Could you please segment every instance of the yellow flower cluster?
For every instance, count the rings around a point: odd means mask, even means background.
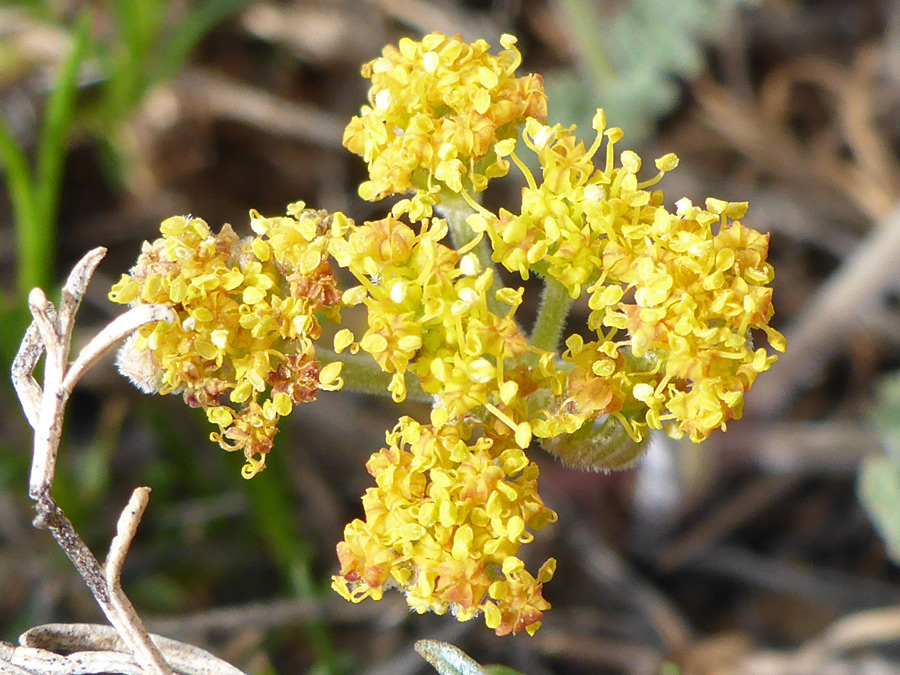
[[[178,313],[176,323],[146,326],[123,348],[119,366],[148,391],[181,392],[189,404],[203,407],[220,430],[211,437],[227,449],[244,451],[247,477],[262,468],[281,417],[322,390],[341,387],[339,359],[366,360],[372,381],[384,382],[396,403],[404,400],[411,385],[433,397],[430,425],[403,418],[366,465],[376,484],[363,496],[364,518],[349,523],[337,553],[342,567],[332,587],[354,603],[399,587],[414,610],[453,614],[462,621],[480,614],[498,634],[536,631],[549,604],[541,594],[556,564],[550,559],[534,577],[525,569],[518,550],[556,516],[537,495],[538,467],[525,455],[533,438],[567,464],[587,469],[620,469],[634,464],[643,450],[649,428],[700,441],[742,413],[743,394],[777,358],[752,342],[754,331],[781,352],[785,339],[768,325],[773,315],[768,237],[741,225],[746,205],[709,199],[702,209],[683,199],[667,210],[661,190],[651,190],[679,161],[671,153],[655,161],[656,175],[641,181],[641,159],[633,151],[615,152],[623,134],[599,110],[592,123],[597,137],[588,147],[577,138],[574,127],[548,126],[541,77],[514,75],[521,58],[510,35],[497,56],[485,44],[432,34],[419,41],[405,40],[362,68],[372,83],[368,103],[346,128],[344,145],[367,161],[370,177],[359,189],[366,200],[408,193],[386,217],[357,225],[346,217],[290,205],[286,217],[266,218],[250,213],[254,236],[241,241],[227,225],[217,236],[199,219],[173,218],[162,224],[162,238],[146,246],[135,268],[112,289],[117,303],[166,303]],[[537,273],[550,285],[530,339],[514,319],[524,289],[501,288],[491,261],[524,278]],[[526,180],[518,209],[490,212],[476,200],[491,178],[505,175],[514,163]],[[347,327],[336,331],[331,364],[320,368],[314,343],[321,335],[320,317],[338,322],[340,307],[364,308],[367,327],[358,339]],[[591,311],[586,330],[566,337],[562,353],[556,344],[570,299],[586,298]],[[332,269],[344,268],[356,285],[340,291]],[[533,153],[541,172],[536,179],[516,150]],[[445,243],[450,231],[464,246],[456,250]]]
[[[499,141],[497,154],[512,157],[527,179],[519,215],[504,209],[496,215],[474,204],[478,211],[467,219],[474,230],[489,234],[495,261],[527,278],[531,270],[559,281],[575,299],[587,292],[592,312],[588,324],[599,340],[585,344],[578,335],[570,338],[564,358],[576,365],[569,375],[567,422],[580,418],[583,423],[613,413],[637,443],[645,436],[645,428],[659,429],[671,419],[671,434],[685,433],[698,442],[741,412],[743,396],[755,379],[776,360],[762,348],[753,349],[750,329],[766,333],[774,349],[784,351],[783,337],[767,325],[773,314],[770,283],[774,272],[766,261],[768,238],[739,223],[748,205],[709,199],[705,211],[682,199],[671,214],[663,205],[663,192],[647,190],[678,165],[676,156],[670,154],[656,160],[657,176],[640,183],[641,158],[633,151],[623,151],[616,166],[613,146],[623,137],[619,128],[607,128],[602,109],[593,119],[597,138],[589,149],[575,137],[575,127],[548,126],[529,119],[522,134],[523,142],[536,156],[543,172],[540,185],[515,152],[516,140]],[[596,168],[593,159],[606,140],[605,166]]]
[[[530,530],[537,530],[556,520],[556,513],[545,506],[535,490],[538,468],[511,440],[510,435],[471,437],[471,424],[424,426],[405,416],[387,437],[387,447],[372,455],[366,467],[377,483],[363,497],[366,521],[354,520],[345,529],[345,540],[337,546],[342,573],[334,578],[333,588],[349,601],[358,602],[366,598],[380,599],[385,588],[403,588],[410,607],[419,613],[430,610],[442,615],[449,611],[461,622],[483,613],[487,625],[501,635],[527,630],[532,635],[549,605],[542,596],[542,585],[554,575],[555,560],[549,559],[534,578],[517,556],[520,545],[533,540]]]
[[[709,198],[706,210],[692,206],[688,200],[679,201],[675,215],[658,206],[644,221],[634,220],[627,235],[605,247],[603,261],[606,280],[591,287],[589,326],[601,336],[617,330],[627,331],[627,347],[632,357],[649,361],[657,372],[642,374],[632,382],[631,397],[647,407],[642,421],[635,417],[631,429],[640,437],[639,423],[658,429],[665,420],[674,420],[678,431],[689,434],[692,441],[703,441],[714,429],[723,428],[730,417],[740,418],[743,398],[758,374],[767,370],[777,357],[767,355],[765,348],[753,348],[750,329],[766,334],[773,349],[784,351],[784,338],[767,324],[773,315],[771,282],[774,272],[767,262],[768,237],[743,226],[737,219],[746,211],[746,204],[730,204]],[[633,290],[633,300],[625,301],[623,293]]]
[[[483,39],[469,45],[458,38],[432,33],[418,42],[405,38],[396,46],[385,47],[382,56],[364,65],[361,74],[371,81],[368,106],[363,107],[360,116],[353,118],[344,133],[344,144],[350,151],[363,157],[369,167],[369,180],[362,183],[358,191],[365,200],[378,200],[389,195],[418,190],[428,193],[443,186],[460,193],[464,185],[478,192],[484,190],[489,179],[507,174],[508,164],[494,155],[493,146],[498,140],[515,136],[517,126],[529,118],[546,119],[546,99],[540,75],[530,75],[517,78],[514,73],[522,60],[512,35],[501,37],[502,50],[497,56],[489,54],[489,46]]]
[[[418,378],[424,391],[436,397],[431,416],[433,424],[442,426],[479,408],[487,411],[509,427],[520,447],[527,448],[532,436],[530,419],[537,411],[527,409],[525,392],[553,384],[555,372],[551,354],[532,348],[514,321],[514,313],[522,299],[521,290],[501,289],[496,298],[510,309],[504,316],[493,314],[486,301],[493,281],[493,269],[482,270],[475,254],[459,252],[438,242],[447,236],[447,223],[437,218],[423,221],[418,233],[401,221],[391,217],[357,226],[349,222],[346,238],[332,240],[331,250],[337,264],[348,269],[361,284],[344,292],[344,305],[365,304],[369,328],[357,343],[349,329],[340,330],[335,339],[336,352],[362,350],[370,355],[384,372],[394,374],[389,388],[395,401],[404,401],[407,389],[405,376],[408,371]],[[525,355],[531,355],[537,367],[521,367]],[[562,381],[557,376],[557,393],[561,393]]]
[[[659,175],[651,180],[638,184],[637,174],[641,167],[641,159],[630,150],[622,153],[622,166],[614,166],[614,146],[622,137],[621,128],[606,128],[605,117],[601,109],[593,120],[598,135],[589,149],[576,137],[575,127],[548,126],[535,119],[528,120],[522,135],[524,146],[535,154],[542,170],[540,185],[515,152],[517,139],[508,139],[497,143],[497,154],[511,157],[523,172],[528,184],[522,191],[522,202],[519,215],[502,208],[497,215],[482,209],[468,219],[474,230],[490,235],[494,261],[527,279],[531,270],[556,279],[565,286],[573,298],[578,298],[588,284],[598,279],[602,271],[603,245],[629,232],[629,223],[635,217],[651,216],[662,200],[662,193],[652,193],[644,189],[659,181],[663,174],[677,166],[677,158],[670,154],[656,161]],[[606,139],[605,167],[597,170],[593,159]]]
[[[142,327],[123,347],[118,358],[119,368],[146,392],[182,393],[189,406],[205,408],[208,419],[220,428],[210,437],[228,451],[241,450],[246,460],[242,473],[249,478],[264,467],[266,454],[271,450],[279,419],[290,413],[294,405],[314,400],[318,389],[340,388],[340,363],[319,367],[312,342],[321,334],[318,311],[336,320],[340,296],[326,252],[334,217],[291,204],[287,217],[265,218],[252,211],[252,227],[258,236],[241,240],[227,224],[215,235],[201,218],[172,217],[161,224],[161,238],[145,245],[135,267],[111,288],[110,299],[125,304],[159,303],[173,307],[178,319],[172,324],[162,322]]]

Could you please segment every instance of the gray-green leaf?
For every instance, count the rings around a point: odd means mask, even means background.
[[[417,652],[442,675],[486,675],[485,670],[474,660],[457,647],[444,642],[426,639],[417,641],[414,646]]]
[[[860,467],[858,487],[858,494],[872,521],[884,542],[890,557],[896,564],[900,564],[900,469],[886,456],[872,456],[865,459]]]

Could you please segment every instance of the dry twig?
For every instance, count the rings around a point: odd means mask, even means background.
[[[113,627],[95,624],[47,624],[30,629],[20,637],[20,647],[15,647],[7,643],[0,643],[0,673],[4,673],[3,666],[11,664],[14,669],[9,672],[46,675],[51,673],[68,674],[116,673],[142,675],[146,673],[135,661]],[[197,647],[156,635],[151,635],[152,641],[175,671],[182,675],[242,675],[239,670]]]
[[[172,667],[150,636],[120,585],[122,567],[151,491],[146,487],[137,488],[120,517],[105,567],[101,566],[51,495],[66,404],[76,384],[89,367],[125,337],[141,326],[153,322],[175,320],[170,308],[157,305],[137,306],[114,320],[92,339],[69,366],[69,354],[76,313],[94,272],[105,254],[105,248],[91,250],[75,267],[64,286],[59,308],[54,307],[41,289],[34,289],[29,297],[29,306],[33,317],[12,367],[13,382],[28,421],[34,429],[33,459],[29,484],[29,495],[35,502],[35,527],[48,529],[76,568],[113,627],[87,625],[62,627],[48,634],[77,635],[76,653],[61,657],[46,648],[60,645],[55,642],[36,644],[27,633],[21,637],[22,648],[4,644],[0,650],[0,673],[106,673],[172,675]],[[180,673],[240,672],[220,662],[207,667],[180,669]],[[43,387],[35,380],[33,372],[44,354]],[[200,662],[206,663],[212,656],[198,649]],[[175,648],[169,643],[166,649],[174,654],[181,648],[194,649],[185,645]]]

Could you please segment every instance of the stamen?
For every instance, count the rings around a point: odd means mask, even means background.
[[[529,168],[525,165],[515,152],[511,152],[510,156],[525,178],[528,184],[529,188],[534,190],[537,189],[537,184],[533,175]]]

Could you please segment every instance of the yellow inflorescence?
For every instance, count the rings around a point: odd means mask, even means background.
[[[173,217],[161,224],[161,238],[146,244],[134,268],[111,288],[110,299],[125,304],[157,303],[171,306],[176,312],[176,322],[146,325],[119,351],[119,367],[147,392],[182,393],[189,406],[204,408],[210,421],[220,428],[210,436],[225,449],[242,451],[247,462],[242,473],[248,478],[262,469],[276,433],[278,420],[291,412],[292,406],[315,399],[317,390],[339,388],[339,363],[321,368],[312,343],[321,333],[317,312],[336,318],[340,295],[327,255],[329,233],[333,219],[322,212],[308,211],[299,203],[289,207],[290,216],[267,219],[252,211],[252,227],[258,236],[241,240],[228,225],[215,235],[201,218]]]
[[[120,354],[120,367],[147,391],[182,392],[188,404],[204,407],[223,448],[243,450],[248,477],[263,467],[279,419],[323,389],[339,388],[341,352],[367,356],[395,402],[404,401],[411,385],[434,398],[429,425],[404,417],[366,466],[376,482],[363,498],[365,517],[347,525],[333,587],[354,603],[398,587],[414,610],[453,614],[462,621],[479,615],[499,634],[536,631],[549,604],[541,594],[556,565],[551,558],[534,577],[526,571],[518,550],[556,516],[537,495],[538,469],[526,454],[533,438],[567,464],[586,469],[625,469],[640,458],[650,428],[700,441],[742,413],[743,395],[777,357],[753,345],[753,332],[782,352],[785,338],[768,325],[773,315],[768,238],[740,223],[748,205],[708,199],[703,209],[681,199],[669,210],[655,185],[679,163],[672,153],[655,160],[655,173],[642,180],[642,159],[632,151],[615,151],[623,132],[608,125],[601,109],[592,120],[596,138],[588,147],[577,138],[574,127],[548,126],[541,76],[515,77],[520,55],[507,35],[497,56],[485,44],[432,34],[419,41],[405,40],[362,68],[371,85],[369,103],[347,128],[343,143],[367,162],[370,177],[359,189],[367,200],[407,194],[383,219],[357,224],[340,214],[311,211],[298,202],[280,219],[250,213],[254,237],[240,240],[227,225],[217,236],[199,219],[172,218],[110,294],[118,303],[164,303],[176,309],[178,322],[144,327]],[[537,273],[564,297],[585,298],[590,309],[587,328],[566,337],[562,350],[536,328],[535,346],[515,319],[524,289],[501,288],[490,260],[525,278]],[[519,206],[494,212],[479,205],[477,193],[515,164],[526,181]],[[344,327],[335,332],[332,362],[321,368],[315,352],[322,316],[338,323],[340,306],[365,310],[366,324],[361,336]],[[345,269],[356,285],[338,291],[335,268]],[[457,251],[445,242],[450,229],[465,245]]]
[[[380,599],[385,588],[401,587],[411,608],[418,612],[452,613],[461,622],[484,612],[486,624],[500,635],[527,630],[532,634],[539,626],[543,611],[550,607],[541,594],[542,585],[552,577],[556,561],[548,560],[534,578],[517,556],[520,546],[533,540],[532,532],[556,520],[556,513],[545,506],[535,490],[539,469],[507,435],[472,438],[470,424],[427,426],[403,417],[395,429],[387,435],[387,446],[370,457],[367,467],[377,484],[363,498],[366,520],[354,520],[345,528],[345,540],[337,546],[342,572],[334,578],[333,587],[348,600]]]
[[[671,420],[668,432],[700,441],[733,417],[741,416],[743,396],[757,376],[777,359],[751,344],[750,329],[765,332],[775,350],[784,351],[783,337],[767,325],[774,312],[771,304],[773,269],[766,261],[768,238],[739,223],[748,205],[709,199],[703,210],[682,199],[673,214],[663,206],[663,192],[647,190],[678,165],[676,156],[669,154],[655,161],[657,175],[644,182],[638,180],[642,159],[632,151],[623,151],[616,163],[613,146],[623,137],[619,128],[608,128],[601,109],[593,119],[597,138],[589,149],[575,137],[575,128],[551,127],[529,119],[522,135],[524,145],[535,154],[543,172],[539,184],[514,152],[515,141],[500,141],[498,153],[512,156],[527,179],[519,214],[502,209],[497,215],[482,208],[468,219],[472,228],[489,236],[495,261],[526,279],[532,270],[561,282],[574,300],[586,294],[592,311],[588,326],[598,336],[596,342],[571,341],[564,358],[573,363],[565,406],[570,419],[592,420],[613,413],[637,443],[645,437],[645,428],[658,429]],[[602,165],[594,166],[594,157],[606,142]]]
[[[456,193],[464,189],[484,190],[489,179],[507,174],[508,163],[497,157],[492,149],[498,140],[517,135],[516,127],[530,117],[542,119],[546,118],[546,99],[540,75],[516,77],[515,72],[522,59],[511,35],[501,37],[502,50],[497,56],[489,53],[489,46],[483,39],[469,45],[458,38],[432,33],[417,42],[407,38],[384,49],[382,56],[363,66],[361,74],[372,82],[369,94],[369,104],[349,123],[344,135],[344,145],[352,152],[362,156],[369,167],[369,180],[361,184],[359,191],[363,199],[374,200],[412,190],[428,191],[444,186]]]
[[[508,427],[521,447],[527,447],[532,438],[529,415],[535,414],[523,405],[526,399],[518,394],[522,387],[536,388],[538,381],[548,387],[554,376],[550,355],[531,347],[514,320],[514,313],[521,301],[521,292],[501,292],[498,299],[510,308],[504,316],[490,312],[487,301],[493,279],[493,269],[483,270],[472,253],[462,255],[439,242],[447,235],[447,224],[438,218],[423,223],[418,233],[401,221],[390,217],[357,227],[350,223],[346,238],[332,240],[331,250],[338,265],[348,268],[361,285],[344,292],[345,304],[363,303],[367,309],[368,329],[357,343],[347,328],[336,334],[336,350],[366,351],[386,373],[394,373],[390,392],[398,403],[406,396],[406,373],[412,372],[425,392],[436,396],[431,420],[439,426],[461,418],[476,409],[490,409]],[[529,353],[537,360],[543,355],[540,367],[524,369],[514,365]]]

